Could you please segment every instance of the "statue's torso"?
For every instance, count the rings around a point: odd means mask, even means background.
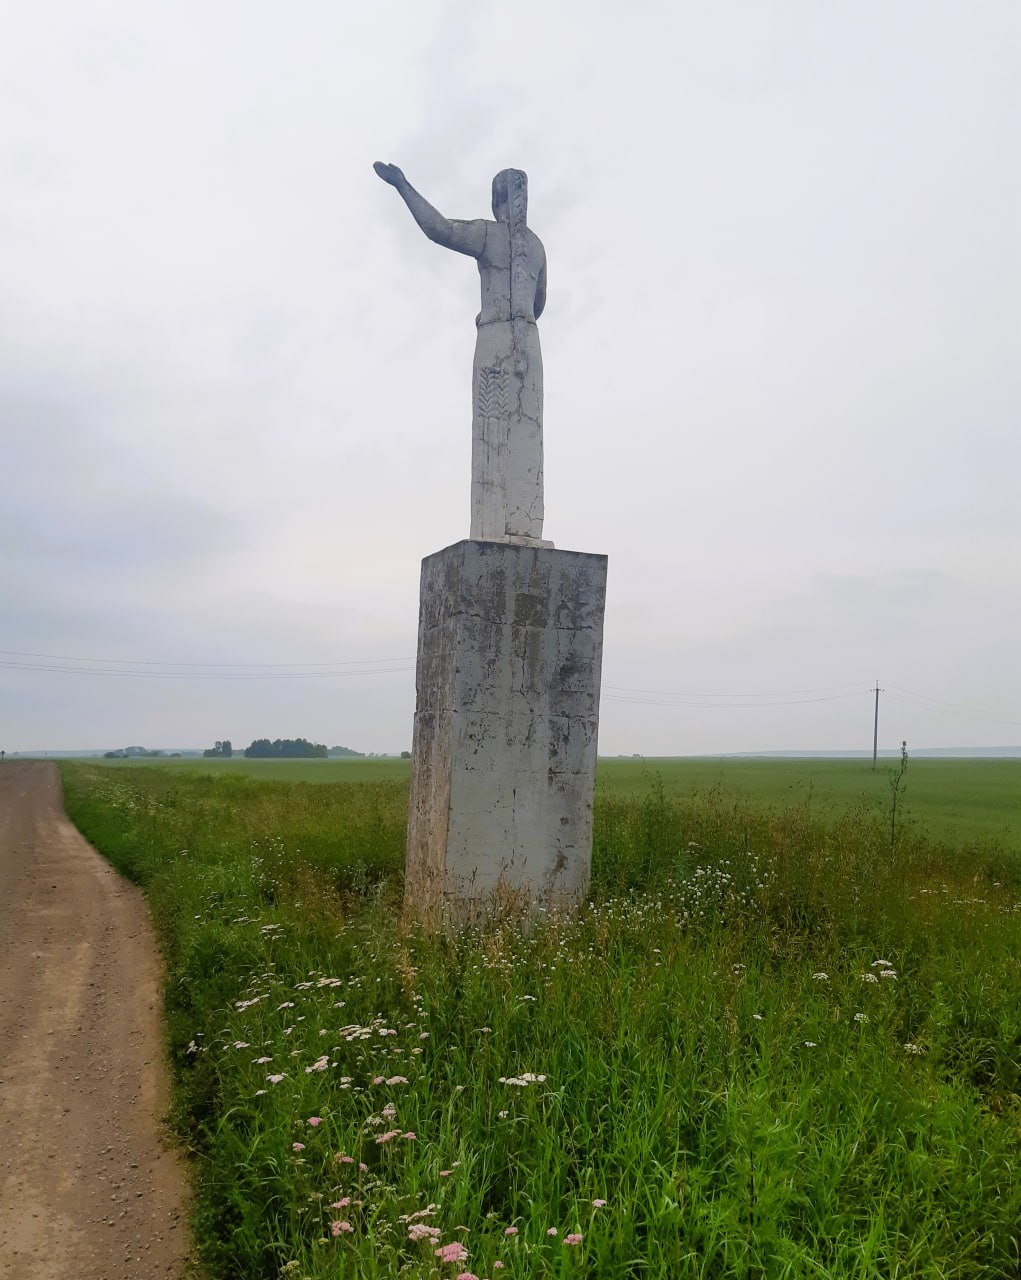
[[[509,321],[511,317],[511,253],[509,229],[507,223],[485,221],[485,248],[477,260],[481,279],[481,312],[478,318],[478,325]],[[535,323],[534,302],[540,274],[545,262],[545,253],[541,242],[532,231],[528,229],[526,263],[529,285],[525,292],[525,319]]]

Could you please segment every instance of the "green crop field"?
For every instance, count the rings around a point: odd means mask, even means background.
[[[651,778],[660,777],[667,794],[680,797],[699,791],[718,790],[741,798],[778,807],[802,806],[813,812],[831,818],[851,806],[864,805],[879,810],[889,805],[891,779],[899,774],[899,761],[880,760],[874,771],[870,760],[821,759],[747,760],[650,759],[642,761],[600,760],[597,787],[621,794],[639,794],[648,789]],[[1021,853],[1021,760],[909,759],[902,786],[904,814],[933,837],[962,843],[985,838],[1000,839]]]
[[[654,780],[661,780],[666,795],[681,799],[714,790],[737,799],[781,807],[804,806],[815,814],[831,818],[848,807],[863,804],[882,811],[890,801],[890,779],[897,774],[900,763],[882,759],[874,771],[870,760],[815,759],[775,760],[652,758],[641,760],[600,759],[596,784],[599,794],[638,795],[647,793]],[[904,816],[935,837],[966,844],[974,839],[998,839],[1021,854],[1021,760],[923,760],[910,760],[903,787]],[[252,760],[240,756],[227,760],[197,759],[154,759],[95,762],[114,769],[157,768],[216,777],[241,775],[258,780],[325,783],[407,782],[410,762],[396,759]]]
[[[89,761],[105,768],[124,770],[140,768],[156,768],[182,773],[196,773],[212,777],[238,775],[260,780],[321,783],[352,782],[372,782],[384,780],[407,780],[410,770],[410,761],[393,758],[275,759],[249,759],[240,754],[227,759],[193,757],[171,758],[159,757],[99,760]]]
[[[61,765],[68,812],[86,835],[148,894],[166,960],[166,1007],[176,1091],[174,1123],[195,1164],[194,1231],[209,1276],[237,1278],[677,1280],[824,1280],[1017,1280],[1021,1250],[1021,1001],[1021,857],[1018,850],[1018,762],[909,762],[907,769],[832,761],[685,761],[601,762],[595,806],[591,901],[580,912],[432,936],[401,917],[407,762],[204,762]]]

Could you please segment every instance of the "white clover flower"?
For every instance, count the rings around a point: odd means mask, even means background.
[[[825,972],[819,971],[812,974],[811,976],[813,981],[829,982],[829,975]]]

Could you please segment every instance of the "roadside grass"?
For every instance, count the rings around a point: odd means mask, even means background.
[[[204,1262],[213,1277],[659,1277],[1017,1277],[1021,1231],[1021,1003],[1018,999],[1021,863],[1001,846],[973,842],[963,855],[865,801],[821,815],[803,798],[770,807],[713,787],[682,798],[652,776],[639,794],[601,786],[596,806],[592,901],[580,914],[542,918],[526,932],[507,919],[455,936],[430,937],[399,922],[407,788],[398,782],[321,785],[62,764],[67,811],[92,842],[147,890],[166,957],[170,1049],[177,1080],[176,1127],[196,1158],[196,1234]]]

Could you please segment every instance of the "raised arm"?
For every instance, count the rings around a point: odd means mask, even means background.
[[[376,161],[373,167],[378,176],[398,191],[418,225],[429,239],[442,246],[476,258],[482,254],[485,246],[485,220],[460,221],[446,218],[414,189],[397,166]]]

